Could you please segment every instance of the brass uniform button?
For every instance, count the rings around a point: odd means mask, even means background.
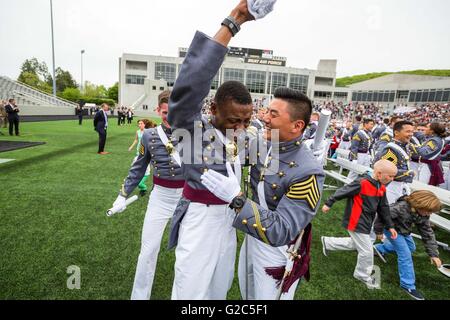
[[[244,219],[243,221],[242,219],[242,224],[245,225],[249,224],[248,223],[248,221]]]

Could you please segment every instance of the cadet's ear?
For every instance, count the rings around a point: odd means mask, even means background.
[[[303,133],[304,131],[306,126],[304,121],[302,120],[298,120],[294,122],[294,129],[295,133],[300,133],[298,132]]]

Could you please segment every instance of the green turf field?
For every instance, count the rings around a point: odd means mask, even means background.
[[[111,121],[106,150],[113,153],[107,156],[97,156],[98,135],[93,129],[92,121],[85,121],[81,127],[76,120],[70,121],[31,123],[21,123],[21,138],[0,136],[0,140],[41,141],[47,145],[0,154],[0,159],[17,159],[12,162],[0,165],[0,299],[129,299],[131,292],[137,258],[139,253],[141,232],[148,196],[135,203],[123,214],[110,218],[105,217],[105,210],[111,206],[127,173],[135,152],[126,151],[133,140],[137,126],[117,127],[115,121]],[[371,291],[352,277],[357,255],[352,252],[330,253],[328,258],[322,255],[320,235],[342,236],[347,235],[341,226],[341,221],[344,203],[338,203],[329,215],[319,214],[314,221],[311,275],[311,282],[302,284],[297,291],[296,299],[409,299],[399,288],[395,256],[389,256],[387,266],[376,260],[382,271],[382,289]],[[443,276],[432,266],[420,243],[416,241],[418,249],[414,256],[418,290],[422,291],[427,299],[450,299],[450,279]],[[166,233],[160,256],[153,290],[152,299],[170,299],[173,276],[174,252],[166,250],[167,238]],[[68,277],[67,268],[73,265],[81,268],[81,290],[69,290],[66,284]],[[236,277],[229,295],[229,299],[240,299]],[[439,241],[450,243],[450,235],[437,231]],[[443,260],[450,263],[450,253],[441,251]]]

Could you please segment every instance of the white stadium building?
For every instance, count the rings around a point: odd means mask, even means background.
[[[320,60],[317,70],[288,67],[286,58],[274,56],[272,50],[265,50],[231,47],[229,52],[220,70],[213,81],[211,88],[211,96],[223,82],[232,80],[239,81],[245,84],[251,93],[254,99],[268,101],[277,87],[284,86],[300,90],[316,101],[323,101],[330,100],[347,102],[349,97],[349,88],[336,88],[336,74],[337,60]],[[152,112],[157,103],[157,97],[161,91],[173,86],[187,52],[187,48],[180,48],[178,57],[170,57],[149,55],[125,54],[119,59],[119,105],[128,106],[134,108],[137,114],[148,114]]]
[[[247,86],[254,99],[269,101],[276,87],[285,86],[300,90],[309,96],[315,102],[330,101],[348,103],[375,103],[392,112],[394,106],[412,106],[427,103],[448,103],[450,99],[450,77],[443,77],[397,74],[393,74],[355,84],[345,88],[336,87],[336,74],[337,60],[320,60],[316,70],[288,67],[286,58],[274,56],[272,50],[266,50],[231,47],[227,56],[211,87],[211,96],[222,83],[231,80],[240,81]],[[180,48],[178,57],[173,57],[131,54],[125,53],[119,59],[119,105],[133,107],[138,115],[144,115],[151,114],[157,103],[157,97],[160,92],[173,86],[187,52],[187,48]]]

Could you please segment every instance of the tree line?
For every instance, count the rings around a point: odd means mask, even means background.
[[[79,86],[70,72],[58,67],[55,71],[56,86],[57,96],[70,101],[78,103],[82,102],[99,104],[106,103],[113,105],[118,102],[118,83],[115,83],[112,87],[107,88],[103,85],[96,85],[87,81],[83,85],[83,92],[80,91]],[[45,61],[39,62],[35,57],[25,60],[20,69],[21,72],[17,80],[20,82],[44,92],[51,94],[53,93],[53,78],[49,71]]]

